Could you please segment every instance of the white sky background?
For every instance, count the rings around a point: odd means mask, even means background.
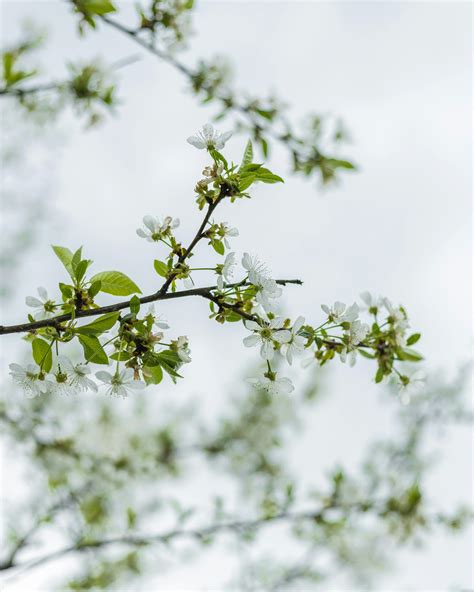
[[[466,3],[397,3],[201,2],[196,11],[189,61],[218,54],[228,55],[234,66],[238,88],[260,95],[273,90],[291,106],[296,121],[309,111],[330,112],[343,116],[354,142],[345,152],[361,165],[359,174],[346,175],[343,184],[323,193],[311,182],[289,176],[285,152],[275,149],[270,168],[286,177],[286,185],[257,187],[252,200],[223,205],[218,218],[238,227],[241,234],[232,247],[256,253],[269,264],[275,277],[300,277],[306,284],[286,289],[285,308],[293,317],[301,313],[315,322],[323,318],[319,305],[339,299],[350,303],[365,289],[384,294],[407,307],[414,327],[424,335],[419,347],[426,355],[429,367],[454,371],[469,355],[471,343],[471,232],[470,205],[471,183],[471,7]],[[98,129],[86,133],[68,116],[62,143],[54,149],[54,166],[44,174],[50,178],[55,218],[25,265],[18,294],[32,294],[37,284],[52,287],[61,279],[61,269],[48,244],[84,245],[85,254],[95,261],[96,269],[119,269],[130,275],[147,294],[155,289],[153,269],[154,248],[134,235],[144,213],[181,217],[180,237],[190,237],[200,220],[192,189],[207,159],[184,141],[216,112],[196,105],[179,74],[146,54],[140,62],[119,72],[122,107]],[[361,359],[354,370],[335,362],[331,378],[331,396],[313,412],[309,428],[291,452],[293,464],[305,484],[339,461],[349,467],[359,459],[367,443],[391,430],[391,416],[372,380],[374,367]],[[222,327],[207,320],[207,304],[196,300],[183,305],[164,304],[162,310],[177,334],[189,334],[194,362],[185,370],[186,380],[169,393],[175,397],[199,398],[210,417],[225,405],[225,396],[258,353],[243,350],[243,329],[234,325]],[[13,39],[25,17],[50,27],[51,39],[43,58],[53,77],[61,77],[64,57],[85,58],[102,55],[109,62],[138,52],[134,45],[113,31],[104,30],[81,41],[75,37],[75,20],[60,2],[2,2],[4,39]],[[453,585],[472,587],[472,538],[468,532],[460,537],[433,536],[423,552],[404,552],[394,560],[394,570],[379,583],[379,590],[441,590]],[[462,428],[443,442],[444,460],[430,479],[432,499],[443,507],[472,498],[471,434]],[[214,561],[201,568],[189,565],[164,576],[156,585],[173,589],[217,586],[227,578]],[[227,154],[239,160],[246,140],[241,135],[229,142]],[[23,310],[11,309],[7,321],[21,321]],[[13,347],[18,340],[13,336],[4,341]]]

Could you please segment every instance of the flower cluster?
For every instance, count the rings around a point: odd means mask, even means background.
[[[85,390],[98,391],[98,385],[92,378],[91,365],[114,366],[113,370],[100,370],[94,375],[110,395],[122,396],[151,384],[159,384],[166,373],[174,382],[181,377],[179,370],[192,360],[187,337],[182,335],[172,339],[165,339],[168,323],[155,315],[153,307],[140,314],[143,303],[198,295],[208,300],[211,311],[210,317],[220,323],[241,322],[249,333],[243,340],[245,347],[258,346],[265,368],[263,376],[250,380],[254,385],[273,394],[287,394],[294,388],[289,378],[280,376],[272,365],[279,357],[290,365],[305,351],[312,354],[301,362],[304,367],[314,361],[322,365],[336,357],[353,367],[359,356],[373,360],[377,364],[376,383],[391,375],[398,377],[404,403],[422,384],[419,373],[410,376],[398,368],[398,362],[419,362],[422,356],[410,347],[421,337],[418,333],[410,334],[407,313],[403,307],[393,305],[387,298],[377,298],[368,293],[361,294],[362,303],[347,305],[341,302],[321,306],[325,317],[314,327],[301,314],[293,321],[280,314],[279,299],[286,284],[300,284],[300,280],[275,280],[267,267],[255,254],[243,253],[240,268],[236,251],[230,251],[229,238],[238,236],[238,230],[227,223],[212,219],[216,207],[224,200],[232,202],[241,197],[251,198],[248,191],[254,183],[279,183],[282,179],[253,160],[253,145],[248,142],[240,165],[229,164],[220,151],[232,133],[219,133],[209,123],[196,135],[187,139],[189,143],[208,152],[211,158],[195,188],[200,209],[207,207],[204,219],[189,246],[184,246],[175,235],[180,220],[169,216],[162,219],[147,215],[137,233],[157,250],[166,249],[166,253],[152,262],[160,283],[149,296],[139,297],[140,289],[127,275],[118,271],[106,271],[87,276],[92,261],[83,258],[81,248],[74,252],[55,245],[53,249],[69,275],[70,281],[59,284],[61,301],[51,300],[43,287],[38,289],[38,297],[27,297],[26,304],[36,310],[29,317],[30,324],[17,326],[28,333],[34,363],[24,368],[15,363],[10,366],[13,379],[22,386],[28,396],[47,394],[75,394]],[[204,267],[194,267],[191,260],[198,244],[204,240],[221,259]],[[71,342],[78,342],[82,348],[85,360],[73,365],[61,350]],[[101,293],[130,298],[111,306],[99,307],[95,298]],[[212,274],[216,285],[198,288],[197,277],[200,272]],[[81,325],[83,319],[92,316],[96,319]],[[179,290],[181,280],[187,290]]]

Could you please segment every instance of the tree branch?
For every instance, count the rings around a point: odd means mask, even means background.
[[[219,288],[216,285],[168,293],[161,293],[163,287],[157,292],[139,299],[140,303],[144,304],[193,296],[199,296],[228,308],[236,311],[244,318],[249,317],[249,320],[255,320],[252,316],[238,310],[231,305],[219,301],[217,297],[211,293]],[[46,327],[54,327],[61,330],[61,324],[67,321],[72,320],[73,316],[70,312],[52,318],[28,323],[6,326],[0,326],[0,335],[35,331],[38,329]],[[79,310],[74,313],[74,318],[84,318],[91,317],[119,311],[130,307],[130,300],[118,302],[118,303],[88,310]],[[302,281],[298,279],[288,280],[285,279],[281,280],[276,280],[276,284],[282,285],[293,284],[298,285],[302,285]],[[227,288],[251,285],[247,282],[239,282],[232,284],[227,284]]]
[[[127,535],[95,540],[85,540],[44,555],[36,559],[18,564],[0,564],[0,571],[6,571],[12,569],[18,569],[22,572],[35,568],[73,553],[81,553],[90,549],[98,549],[120,544],[129,545],[138,547],[158,543],[168,543],[175,539],[186,538],[202,540],[210,536],[224,532],[243,532],[260,528],[273,523],[288,521],[295,522],[302,520],[318,521],[322,519],[326,508],[316,511],[305,511],[295,512],[283,511],[275,515],[251,520],[239,520],[219,523],[198,529],[174,529],[161,534],[143,535]]]

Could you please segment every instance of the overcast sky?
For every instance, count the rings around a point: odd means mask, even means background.
[[[288,180],[284,185],[258,187],[253,200],[223,205],[220,218],[238,227],[241,235],[232,243],[236,250],[254,252],[267,262],[275,277],[299,277],[305,281],[303,288],[288,287],[284,301],[287,313],[322,322],[320,303],[351,302],[365,289],[389,296],[408,309],[413,327],[424,335],[420,347],[426,355],[428,370],[441,367],[452,373],[469,356],[471,344],[471,8],[468,3],[328,2],[198,2],[188,61],[223,53],[232,60],[238,87],[262,94],[273,90],[290,105],[296,122],[308,111],[342,115],[353,139],[346,152],[360,165],[359,174],[347,175],[342,185],[322,193],[314,183],[289,176],[285,152],[276,150],[270,167]],[[67,116],[61,141],[52,149],[54,166],[47,170],[48,192],[55,216],[26,265],[18,293],[31,295],[38,284],[53,287],[61,278],[61,268],[48,248],[51,243],[77,248],[80,244],[99,269],[120,269],[132,276],[146,294],[154,290],[151,246],[134,235],[144,214],[180,216],[182,237],[190,236],[201,216],[194,207],[193,188],[206,158],[184,140],[210,118],[214,110],[197,106],[179,74],[145,54],[139,62],[120,72],[122,105],[100,128],[86,133]],[[311,426],[295,448],[293,461],[304,479],[340,461],[349,466],[360,458],[366,444],[391,429],[390,417],[372,380],[373,366],[362,359],[354,370],[337,363],[331,375],[331,396],[311,420]],[[161,309],[179,334],[189,335],[194,359],[173,397],[201,397],[209,414],[215,413],[217,395],[233,387],[256,353],[243,350],[244,329],[235,325],[222,327],[208,321],[206,304],[196,300],[183,309],[170,303]],[[76,40],[74,20],[61,2],[2,2],[4,38],[14,38],[25,16],[50,28],[51,38],[43,57],[53,77],[62,75],[64,57],[103,56],[107,62],[136,53],[135,45],[110,30],[88,35],[86,42]],[[472,586],[472,539],[468,534],[455,538],[435,535],[423,552],[404,552],[397,559],[396,569],[382,580],[383,590],[441,590],[453,585]],[[472,497],[471,436],[466,429],[444,442],[444,461],[430,480],[433,499],[444,507]],[[187,568],[160,579],[160,586],[179,588],[194,586],[197,571]],[[215,585],[220,576],[205,566],[198,577],[202,587]],[[229,153],[237,161],[247,140],[237,135],[228,145]],[[8,309],[9,321],[20,321],[24,311]]]

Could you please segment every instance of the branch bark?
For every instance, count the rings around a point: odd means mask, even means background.
[[[213,290],[217,290],[217,285],[210,286],[168,293],[169,292],[161,293],[163,286],[155,293],[145,296],[139,299],[141,304],[151,303],[157,301],[162,301],[194,296],[199,296],[240,313],[243,318],[248,318],[248,320],[255,320],[253,316],[249,315],[226,303],[220,303],[218,298],[213,294]],[[61,324],[70,320],[73,318],[72,314],[68,313],[47,319],[26,323],[7,326],[0,325],[0,335],[35,331],[40,328],[49,327],[61,328]],[[130,298],[128,300],[90,310],[80,310],[75,312],[74,318],[84,318],[97,316],[126,309],[130,306]],[[302,281],[298,279],[280,280],[276,280],[276,284],[283,285],[291,284],[298,285],[302,285]],[[251,285],[247,282],[239,282],[232,284],[227,284],[228,288]]]

